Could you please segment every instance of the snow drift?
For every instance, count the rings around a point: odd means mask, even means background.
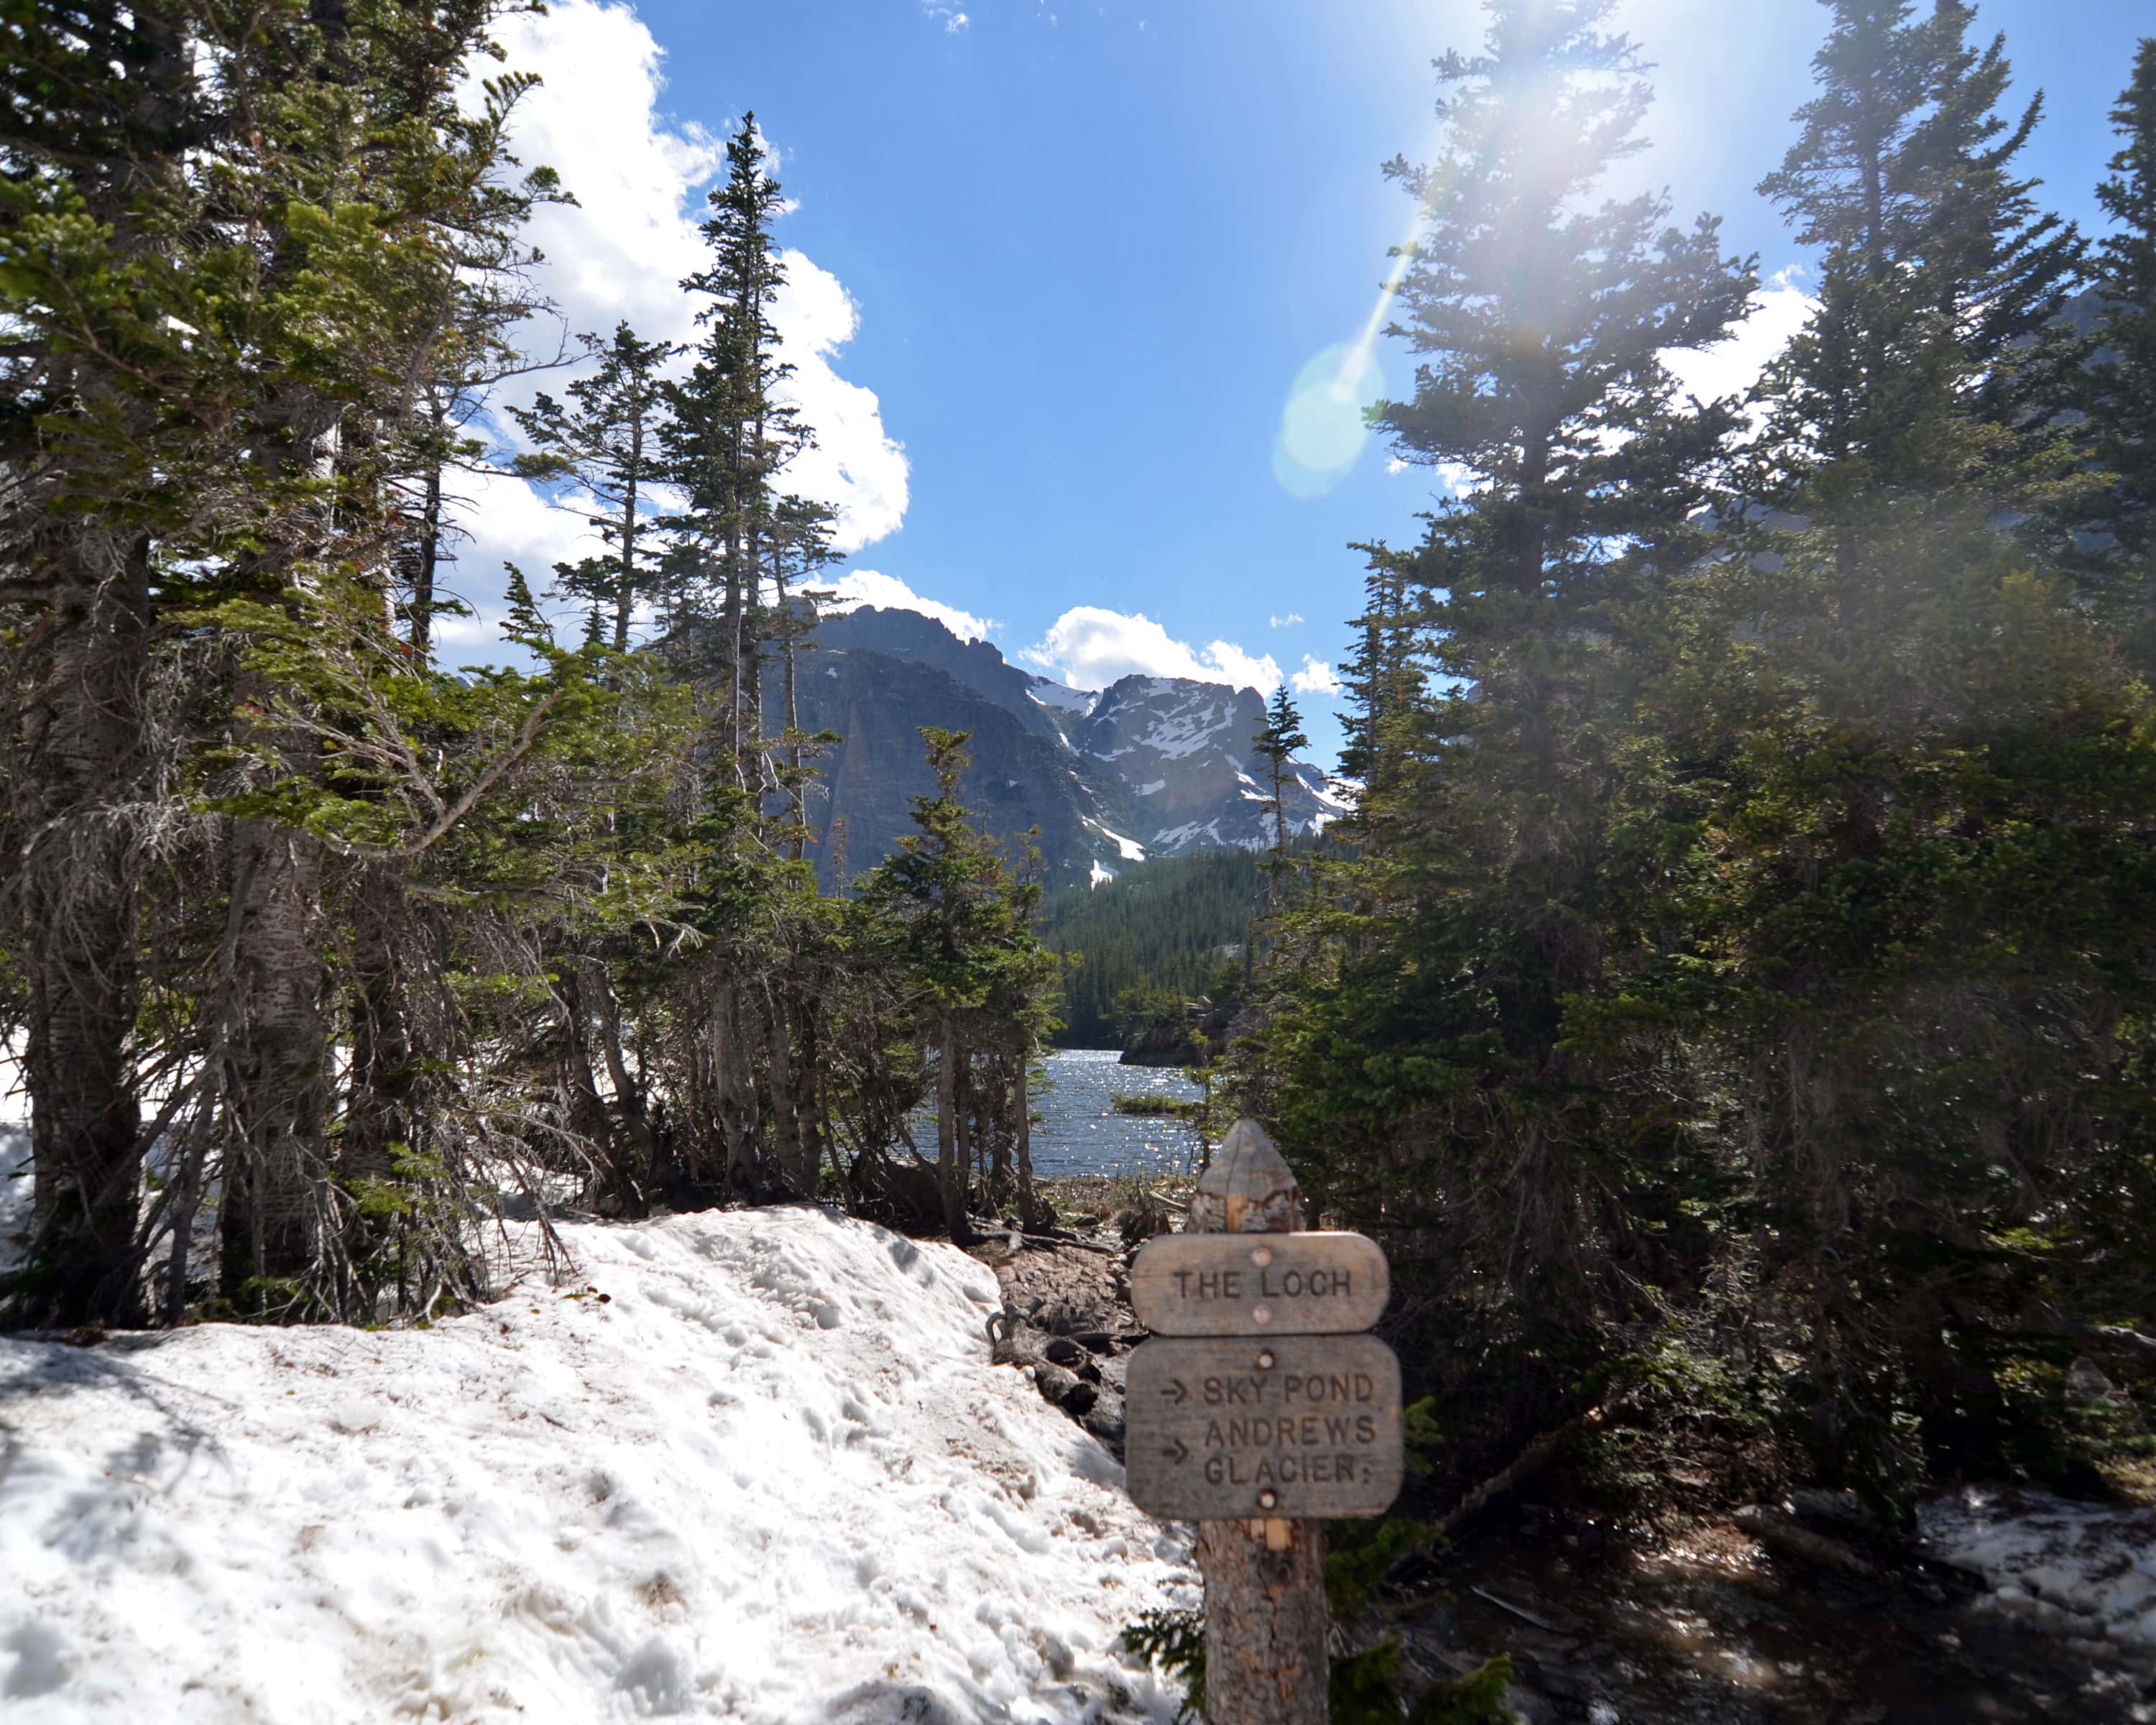
[[[1931,1501],[1919,1512],[1923,1543],[1935,1556],[1981,1574],[1993,1589],[1982,1603],[1994,1611],[2072,1635],[2156,1649],[2156,1510],[2076,1502],[2038,1491],[1971,1486]]]
[[[598,1722],[660,1716],[776,1722],[1167,1721],[1173,1702],[1114,1650],[1116,1632],[1145,1608],[1195,1598],[1186,1546],[1127,1504],[1113,1460],[1012,1372],[990,1368],[982,1319],[998,1301],[993,1275],[963,1254],[809,1208],[565,1230],[580,1267],[574,1286],[527,1280],[504,1301],[418,1332],[215,1327],[113,1338],[95,1349],[0,1340],[0,1712],[13,1722],[443,1719]]]

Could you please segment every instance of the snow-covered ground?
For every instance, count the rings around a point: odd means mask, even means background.
[[[528,1279],[499,1303],[421,1332],[213,1327],[112,1339],[93,1349],[0,1340],[0,1713],[13,1725],[98,1722],[613,1721],[659,1716],[775,1722],[1168,1721],[1173,1701],[1115,1651],[1116,1634],[1146,1608],[1195,1599],[1186,1544],[1129,1506],[1113,1460],[1010,1370],[990,1367],[982,1322],[998,1301],[992,1274],[957,1250],[799,1207],[564,1230],[580,1269],[569,1287]]]
[[[1923,1545],[1937,1557],[1984,1575],[1994,1589],[1982,1602],[1988,1608],[2085,1638],[2136,1644],[2156,1651],[2156,1510],[2114,1507],[2071,1502],[2046,1493],[1974,1486],[1925,1503],[1919,1514]]]

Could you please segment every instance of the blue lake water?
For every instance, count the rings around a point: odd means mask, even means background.
[[[1043,1118],[1032,1134],[1032,1158],[1035,1173],[1046,1178],[1083,1174],[1141,1175],[1185,1173],[1193,1166],[1200,1141],[1194,1127],[1173,1118],[1118,1116],[1112,1111],[1112,1098],[1118,1095],[1159,1095],[1195,1101],[1201,1089],[1178,1069],[1120,1065],[1116,1050],[1060,1050],[1051,1052],[1045,1061],[1050,1082],[1032,1095],[1034,1111]]]

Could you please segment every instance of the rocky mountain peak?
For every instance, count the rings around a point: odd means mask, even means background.
[[[829,807],[811,815],[825,831],[818,860],[829,876],[870,867],[909,829],[909,798],[931,788],[916,732],[924,725],[971,731],[974,764],[963,793],[998,833],[1036,829],[1053,877],[1100,880],[1151,855],[1270,845],[1269,768],[1251,749],[1265,719],[1258,691],[1182,678],[1132,675],[1094,695],[1017,668],[990,642],[962,640],[940,621],[916,613],[865,607],[819,621],[798,681],[803,726],[837,731],[844,739],[824,764]],[[1316,768],[1299,765],[1285,800],[1291,831],[1314,832],[1346,808]]]

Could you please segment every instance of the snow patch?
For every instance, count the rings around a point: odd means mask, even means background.
[[[1116,845],[1122,860],[1142,863],[1146,860],[1146,850],[1140,844],[1115,832],[1099,821],[1086,818],[1083,824],[1091,827]]]
[[[1142,796],[1148,796],[1157,794],[1166,788],[1168,782],[1164,778],[1135,787],[1135,793]]]
[[[1029,689],[1029,696],[1039,704],[1055,711],[1090,716],[1098,697],[1094,693],[1071,688],[1046,679],[1034,680]]]
[[[964,1254],[806,1206],[562,1229],[579,1268],[572,1286],[528,1278],[504,1300],[420,1332],[223,1326],[115,1337],[94,1350],[0,1339],[0,1400],[8,1405],[9,1461],[0,1483],[0,1687],[11,1724],[424,1718],[593,1725],[669,1713],[783,1725],[808,1720],[1169,1721],[1174,1699],[1115,1652],[1116,1634],[1146,1608],[1196,1599],[1187,1545],[1129,1505],[1114,1461],[1013,1372],[991,1367],[981,1321],[999,1298],[992,1274]]]
[[[1923,1544],[1942,1559],[1983,1574],[1994,1589],[1983,1604],[1996,1612],[2075,1634],[2156,1648],[2156,1510],[2119,1508],[2071,1502],[2041,1492],[1971,1487],[1922,1506],[1918,1517]]]
[[[1096,858],[1092,863],[1089,880],[1089,886],[1094,887],[1112,881],[1116,879],[1116,875],[1105,867]]]

